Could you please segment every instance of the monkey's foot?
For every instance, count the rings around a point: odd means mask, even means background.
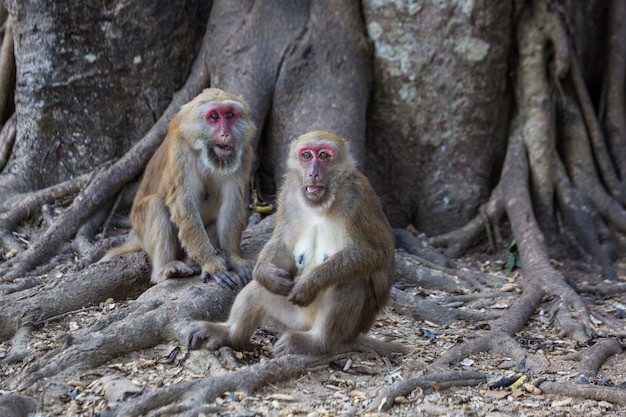
[[[202,344],[206,341],[206,347],[211,350],[216,349],[220,347],[229,345],[229,329],[227,324],[206,322],[194,322],[187,332],[187,347],[191,350],[200,348]]]
[[[325,352],[318,340],[314,339],[311,335],[306,332],[293,331],[291,330],[285,332],[274,345],[272,351],[275,356],[281,356],[289,354],[312,355],[319,355]]]
[[[163,276],[167,279],[174,278],[184,278],[200,274],[201,270],[199,267],[187,265],[187,264],[181,261],[171,261],[165,265],[162,271]]]

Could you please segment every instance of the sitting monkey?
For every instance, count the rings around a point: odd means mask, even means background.
[[[340,350],[373,350],[381,354],[406,351],[400,344],[383,342],[364,336],[373,325],[376,315],[388,300],[394,276],[394,238],[378,197],[365,176],[358,171],[348,145],[344,140],[331,133],[315,131],[301,136],[291,144],[287,170],[279,193],[276,225],[271,238],[263,248],[253,271],[253,281],[238,294],[227,321],[222,323],[198,322],[193,324],[187,336],[188,348],[198,348],[205,339],[210,350],[225,345],[238,349],[248,346],[252,333],[266,320],[283,325],[286,329],[273,348],[274,355],[303,354],[321,355]]]

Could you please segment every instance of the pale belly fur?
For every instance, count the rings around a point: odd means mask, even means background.
[[[343,222],[330,220],[324,217],[318,215],[312,211],[309,215],[303,216],[307,221],[307,226],[302,228],[294,246],[293,255],[298,271],[295,279],[304,274],[309,270],[322,263],[346,246],[346,233]],[[307,328],[313,325],[313,321],[322,302],[326,293],[331,290],[330,288],[321,292],[311,304],[300,309],[308,324]]]

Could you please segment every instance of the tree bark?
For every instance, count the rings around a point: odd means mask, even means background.
[[[259,176],[263,181],[263,189],[270,194],[274,194],[284,172],[289,143],[297,136],[313,130],[331,131],[349,141],[358,159],[363,160],[366,109],[371,89],[371,60],[358,2],[351,0],[312,0],[293,2],[254,2],[249,0],[215,1],[208,24],[213,44],[212,53],[208,63],[211,75],[211,85],[244,97],[250,106],[254,122],[260,128],[257,140],[257,163],[261,168]]]
[[[170,100],[172,94],[184,81],[198,48],[208,13],[207,2],[168,1],[119,3],[111,1],[60,2],[56,1],[28,2],[8,0],[7,4],[12,20],[16,51],[17,83],[15,97],[17,117],[17,139],[3,181],[4,188],[25,191],[43,187],[89,171],[105,161],[119,157],[152,126]]]
[[[384,2],[364,0],[363,7],[369,37],[373,40],[375,49],[374,63],[375,85],[372,101],[368,109],[368,127],[365,170],[382,198],[386,212],[393,226],[402,228],[412,223],[421,233],[439,234],[465,224],[475,213],[479,205],[485,202],[497,179],[497,175],[504,153],[508,115],[511,97],[507,89],[507,75],[510,38],[509,29],[512,24],[512,1],[443,2]]]

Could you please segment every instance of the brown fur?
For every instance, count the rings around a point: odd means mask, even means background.
[[[168,278],[193,275],[201,272],[205,278],[212,276],[221,284],[236,285],[235,273],[247,283],[253,265],[240,257],[240,239],[246,226],[245,205],[253,156],[251,143],[256,129],[248,114],[247,104],[241,99],[221,90],[211,88],[204,91],[181,109],[171,122],[167,136],[147,165],[142,182],[135,197],[130,217],[137,238],[107,253],[103,260],[141,248],[147,252],[152,262],[151,282],[158,283]],[[226,134],[221,134],[221,129],[210,126],[207,109],[216,108],[221,109],[231,106],[239,116],[231,126],[224,120]],[[229,145],[230,153],[217,146],[225,143]]]
[[[279,196],[276,227],[271,238],[261,251],[253,273],[254,280],[237,295],[227,323],[198,322],[191,327],[188,337],[189,346],[196,349],[203,340],[208,340],[208,346],[213,349],[226,344],[239,349],[246,347],[253,331],[265,321],[281,324],[287,329],[274,346],[274,354],[324,354],[353,347],[363,350],[369,349],[382,354],[405,351],[400,345],[382,342],[363,336],[373,325],[376,315],[388,300],[395,270],[393,235],[378,198],[365,176],[358,171],[345,140],[326,132],[312,132],[300,137],[292,144],[287,171]],[[307,162],[298,156],[300,150],[311,146],[315,149],[333,149],[333,159]],[[315,193],[306,192],[312,183],[317,187]]]

